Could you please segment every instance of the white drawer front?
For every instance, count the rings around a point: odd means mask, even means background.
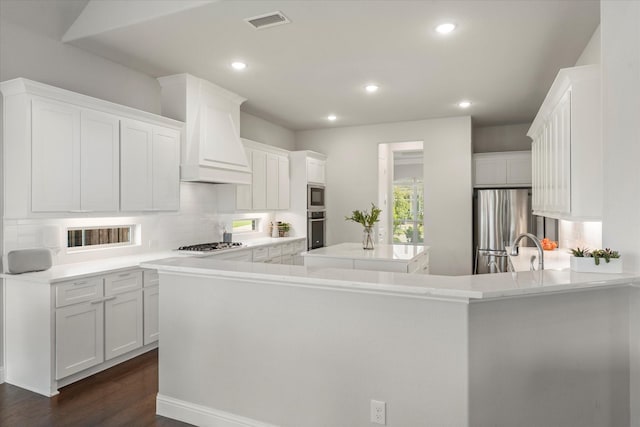
[[[302,241],[296,242],[294,243],[295,247],[294,252],[296,254],[306,251],[306,241],[304,240],[300,240]]]
[[[294,243],[289,243],[282,245],[282,255],[289,255],[293,254],[295,250],[295,246]]]
[[[115,273],[105,277],[105,296],[109,296],[142,288],[143,278],[142,270],[132,270],[120,273]]]
[[[253,249],[253,262],[263,262],[267,260],[269,255],[269,253],[268,248],[264,247],[265,248],[257,248]]]
[[[159,284],[159,275],[157,270],[153,270],[149,269],[147,270],[143,270],[143,285],[144,287],[155,286]]]
[[[91,277],[89,278],[81,279],[56,285],[56,307],[61,307],[69,305],[94,300],[103,297],[104,293],[103,282],[103,277]]]
[[[282,255],[283,249],[281,245],[277,245],[279,246],[273,246],[268,248],[268,257],[271,258],[278,257]]]

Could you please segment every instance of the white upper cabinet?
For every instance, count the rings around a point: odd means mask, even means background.
[[[219,207],[224,211],[252,210],[256,211],[273,210],[285,210],[290,208],[290,185],[289,152],[279,148],[249,140],[243,139],[245,150],[251,166],[251,184],[241,184],[218,187]]]
[[[117,211],[119,206],[119,118],[110,114],[84,109],[81,113],[81,155],[80,166],[81,210],[92,211]]]
[[[251,184],[251,172],[239,134],[240,124],[240,106],[245,99],[212,83],[188,74],[181,74],[158,78],[162,89],[162,111],[164,115],[187,123],[181,155],[181,180],[188,181],[246,184]]]
[[[32,102],[32,212],[105,212],[118,210],[118,164],[119,120],[115,116],[93,110],[83,109],[70,104],[34,98]]]
[[[154,210],[179,210],[180,194],[179,195],[180,172],[179,168],[180,156],[180,132],[173,129],[154,127],[152,141],[152,190],[153,198],[152,202]]]
[[[80,204],[80,109],[70,105],[38,99],[34,99],[32,103],[32,139],[31,143],[32,153],[31,159],[32,177],[32,211],[37,212],[68,212],[81,209]]]
[[[131,120],[122,121],[121,141],[121,208],[126,211],[149,210],[153,208],[152,179],[152,126],[142,122]]]
[[[307,182],[317,184],[326,184],[326,179],[325,172],[326,166],[326,162],[327,161],[311,157],[308,157],[306,161],[307,161]]]
[[[533,167],[532,200],[534,214],[561,219],[578,220],[600,220],[602,213],[602,152],[600,74],[599,65],[563,69],[558,74],[527,135],[532,139],[532,163]]]
[[[474,186],[480,188],[485,187],[503,187],[530,186],[532,179],[531,152],[525,151],[519,151],[517,152],[506,152],[478,153],[473,155],[474,165]]]
[[[278,202],[277,209],[285,210],[290,208],[290,181],[289,158],[284,156],[278,156]]]
[[[157,127],[143,122],[132,120],[122,120],[121,147],[121,210],[125,211],[174,210],[179,210],[179,160],[180,138],[179,132],[172,129]]]
[[[180,137],[183,124],[174,120],[25,79],[19,78],[0,83],[4,111],[3,134],[4,174],[11,177],[4,185],[4,217],[8,219],[51,217],[74,217],[81,213],[115,212],[119,210],[177,210],[179,203],[179,185]],[[127,183],[122,185],[120,177],[125,177]],[[121,162],[126,171],[121,171]]]
[[[267,182],[266,178],[267,170],[267,153],[259,150],[252,150],[251,156],[252,160],[251,162],[252,170],[252,181],[251,185],[252,189],[252,210],[265,210],[267,207]]]

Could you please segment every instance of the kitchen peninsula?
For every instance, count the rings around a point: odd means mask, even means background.
[[[361,243],[343,243],[316,249],[302,253],[304,260],[304,265],[310,267],[328,267],[395,272],[427,274],[429,269],[429,248],[421,245],[377,244],[374,249],[368,250],[363,249]]]
[[[638,345],[638,334],[629,316],[640,309],[639,276],[627,274],[585,274],[565,270],[542,271],[456,277],[217,261],[213,259],[174,258],[143,263],[142,267],[157,269],[160,275],[162,348],[159,361],[158,414],[198,425],[295,426],[369,426],[372,400],[384,402],[387,426],[557,425],[576,426],[629,425],[629,348]]]

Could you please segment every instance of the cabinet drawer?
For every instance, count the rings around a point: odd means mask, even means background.
[[[294,254],[298,254],[307,250],[306,243],[305,239],[300,241],[294,243]]]
[[[74,281],[61,283],[56,286],[56,307],[61,307],[73,304],[94,300],[100,298],[104,295],[103,281],[103,277],[91,277],[89,278],[81,279]]]
[[[105,296],[109,296],[142,288],[143,278],[142,270],[137,269],[105,276]]]
[[[143,286],[146,287],[155,286],[159,284],[159,275],[157,270],[153,270],[149,269],[150,270],[143,270]]]
[[[279,246],[273,246],[268,248],[268,257],[270,258],[279,257],[282,255],[283,251],[282,245],[277,245]]]
[[[253,262],[263,262],[267,260],[269,256],[269,252],[268,248],[264,247],[262,248],[257,248],[253,249]]]
[[[295,246],[294,243],[289,243],[282,245],[282,255],[289,255],[293,254],[295,250]]]

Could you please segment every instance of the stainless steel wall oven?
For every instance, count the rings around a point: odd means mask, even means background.
[[[307,238],[308,250],[324,247],[325,246],[326,232],[326,215],[325,211],[308,211],[308,217]]]

